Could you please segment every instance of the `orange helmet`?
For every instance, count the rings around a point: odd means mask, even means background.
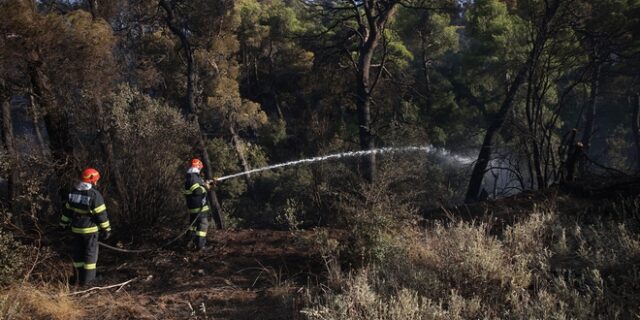
[[[197,158],[195,158],[191,160],[191,167],[194,168],[200,169],[204,168],[204,166],[201,160]]]
[[[95,184],[100,178],[100,174],[96,169],[92,168],[86,168],[82,173],[82,181],[88,183]]]

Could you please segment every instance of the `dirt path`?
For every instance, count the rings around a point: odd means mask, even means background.
[[[209,236],[210,249],[202,252],[187,251],[178,246],[154,253],[140,254],[122,254],[102,248],[98,272],[103,275],[99,285],[113,284],[136,278],[133,282],[120,290],[112,289],[92,292],[82,296],[83,301],[100,301],[96,306],[90,307],[90,312],[102,318],[199,319],[299,319],[299,310],[306,292],[305,285],[316,285],[322,282],[323,267],[322,260],[308,240],[312,236],[312,231],[289,232],[279,231],[246,230],[217,232]]]

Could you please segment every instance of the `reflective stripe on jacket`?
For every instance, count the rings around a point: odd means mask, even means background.
[[[107,209],[102,196],[99,192],[89,184],[85,183],[79,183],[69,194],[60,222],[60,226],[72,225],[72,233],[83,234],[94,233],[99,231],[99,229],[110,231],[111,229],[107,213]]]
[[[186,176],[184,189],[183,193],[185,196],[187,207],[190,213],[204,212],[209,210],[209,207],[207,203],[207,190],[205,187],[205,182],[198,174],[194,172],[195,173],[187,173]]]

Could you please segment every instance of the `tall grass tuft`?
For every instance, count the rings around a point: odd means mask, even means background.
[[[77,299],[67,295],[69,289],[63,286],[57,287],[48,285],[35,287],[27,284],[19,286],[13,286],[0,291],[0,319],[52,319],[56,320],[77,319],[83,319],[85,313],[83,308]]]

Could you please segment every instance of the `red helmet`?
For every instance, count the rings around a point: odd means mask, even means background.
[[[100,178],[100,174],[96,169],[92,168],[86,168],[82,173],[82,181],[88,183],[95,184]]]
[[[200,169],[204,168],[204,166],[201,160],[197,158],[195,158],[191,160],[191,167],[194,168]]]

